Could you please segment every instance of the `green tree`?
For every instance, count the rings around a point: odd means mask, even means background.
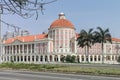
[[[71,56],[69,55],[67,55],[65,59],[66,61],[67,62],[71,62]]]
[[[66,62],[73,63],[75,62],[75,56],[73,55],[74,56],[68,55],[67,54],[66,59],[65,57]]]
[[[65,62],[65,56],[62,56],[61,59],[62,62]]]
[[[102,63],[104,63],[104,43],[108,42],[112,43],[111,36],[110,32],[109,34],[109,29],[108,28],[104,30],[100,27],[97,27],[97,30],[99,31],[95,31],[94,34],[94,42],[97,43],[101,43],[102,55]]]
[[[120,64],[120,55],[117,60]]]
[[[75,57],[76,58],[73,54],[73,56],[71,56],[71,62],[74,63],[75,63],[75,59],[76,61]]]
[[[84,30],[80,30],[82,31],[78,34],[80,35],[77,39],[79,47],[83,47],[81,48],[85,47],[85,51],[86,59],[89,63],[88,57],[89,55],[89,49],[92,45],[93,43],[94,45],[94,40],[93,36],[94,38],[93,33],[93,29],[91,27],[91,30],[90,28],[88,32],[83,29]]]

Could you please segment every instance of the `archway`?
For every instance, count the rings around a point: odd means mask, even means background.
[[[93,61],[93,57],[91,55],[90,57],[90,61]]]
[[[77,62],[80,62],[80,58],[78,54],[77,58]]]
[[[84,56],[82,56],[82,61],[84,61]]]
[[[94,61],[97,61],[97,58],[95,54],[94,59]]]
[[[54,60],[56,63],[58,61],[58,57],[59,56],[55,55]]]
[[[40,61],[43,61],[43,56],[41,54],[40,59]]]
[[[63,55],[60,56],[60,61],[63,62],[65,62],[65,56]]]
[[[52,62],[52,55],[48,56],[50,57],[50,62]]]
[[[45,62],[49,61],[48,60],[47,54],[45,57]]]

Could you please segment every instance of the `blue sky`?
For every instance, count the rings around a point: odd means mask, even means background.
[[[58,1],[48,5],[45,5],[44,7],[45,9],[44,14],[43,16],[40,12],[38,20],[35,19],[35,16],[32,16],[34,17],[28,19],[24,19],[19,16],[15,15],[2,15],[2,20],[6,21],[8,23],[13,24],[22,28],[22,29],[26,29],[30,31],[31,34],[40,34],[44,31],[47,31],[51,23],[58,18],[58,14],[61,12],[64,12],[66,16],[67,19],[71,21],[74,25],[76,29],[76,33],[77,32],[79,33],[81,29],[83,29],[87,30],[91,28],[94,28],[96,31],[96,27],[100,26],[101,27],[104,29],[109,28],[112,36],[115,37],[120,38],[120,4],[120,0],[58,0]],[[3,24],[3,31],[4,31],[8,30],[6,25]],[[49,0],[45,0],[47,1]]]

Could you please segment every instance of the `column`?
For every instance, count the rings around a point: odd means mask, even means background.
[[[91,62],[90,57],[90,55],[88,55],[88,62],[90,63]]]
[[[94,56],[93,54],[92,57],[93,63],[95,63]]]
[[[19,62],[21,62],[21,56],[19,56]]]
[[[8,56],[8,46],[6,46],[6,53]]]
[[[8,46],[8,52],[10,55],[10,46]]]
[[[106,63],[106,55],[104,55],[104,61],[102,62]]]
[[[13,45],[11,45],[12,47],[12,54],[14,54],[13,51],[14,50],[13,47],[14,49]]]
[[[30,44],[30,51],[31,49],[30,53],[32,53],[32,44]]]
[[[34,53],[38,53],[35,51],[37,51],[36,47],[36,43],[34,41]]]
[[[81,55],[77,55],[79,56],[79,62],[83,61],[82,60],[81,61],[82,57]]]
[[[52,60],[54,63],[54,59],[55,55],[52,55]]]
[[[110,61],[114,61],[112,59],[112,55],[110,55]]]
[[[22,44],[22,52],[24,55],[24,44]]]
[[[20,45],[18,45],[19,47],[19,54],[21,54],[20,49]]]
[[[36,63],[36,55],[32,55],[34,56],[34,63]]]
[[[26,44],[27,52],[26,50],[27,55],[29,52],[29,48],[28,50],[29,44]]]
[[[86,55],[84,55],[84,62],[86,62]]]
[[[102,55],[100,55],[100,61],[102,64]]]
[[[10,46],[8,46],[8,54],[10,54]]]
[[[15,45],[15,55],[17,52],[17,45]]]
[[[77,45],[76,41],[76,37],[74,41],[75,43],[74,42],[75,50],[75,55],[77,52],[77,46],[75,45]]]
[[[43,60],[41,61],[45,62],[45,55],[43,55]]]
[[[103,53],[105,56],[106,50],[106,44],[104,44],[103,46],[104,50]]]
[[[30,64],[32,61],[32,56],[34,55],[30,55]]]
[[[12,61],[14,62],[14,54],[12,57]]]
[[[41,57],[42,56],[38,55],[38,62],[41,62]]]
[[[48,61],[49,63],[50,61],[50,55],[47,55]]]
[[[9,54],[8,56],[9,60],[8,58],[9,62],[11,61]]]
[[[58,62],[61,62],[60,57],[60,55],[56,55],[58,56]]]
[[[28,55],[26,55],[26,62],[28,63],[29,62],[28,59]]]
[[[16,62],[18,62],[18,58],[19,57],[15,56],[16,58]]]
[[[25,62],[24,60],[25,56],[24,58],[25,55],[23,53],[23,64]]]
[[[98,64],[98,55],[96,55],[96,60]]]
[[[8,62],[8,56],[4,56],[6,57],[6,62]]]
[[[48,50],[47,48],[48,51],[46,52],[50,53],[50,41],[48,41],[48,48],[47,46]]]

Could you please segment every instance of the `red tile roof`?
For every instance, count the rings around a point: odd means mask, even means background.
[[[70,28],[75,29],[74,26],[69,20],[65,19],[59,19],[55,20],[50,26],[50,30],[52,28]]]
[[[5,41],[4,40],[4,44],[9,44],[17,40],[18,40],[22,42],[31,42],[37,40],[43,39],[47,38],[47,34],[39,34],[37,35],[22,36],[18,36],[13,38],[10,38]],[[116,38],[112,38],[112,41],[119,42],[120,42],[120,39]],[[77,39],[79,36],[79,34],[77,32],[76,35]]]
[[[81,34],[76,33],[76,37],[77,39],[80,35]]]
[[[112,38],[112,41],[119,42],[120,42],[120,39],[118,38]],[[78,38],[80,36],[77,32],[76,34],[76,38]]]
[[[120,42],[120,39],[116,38],[112,38],[112,41],[119,42]]]
[[[47,37],[47,34],[37,34],[39,35],[35,35],[25,36],[19,36],[12,38],[7,39],[4,43],[5,44],[9,44],[17,40],[18,40],[22,42],[31,42],[37,40],[43,39]]]

